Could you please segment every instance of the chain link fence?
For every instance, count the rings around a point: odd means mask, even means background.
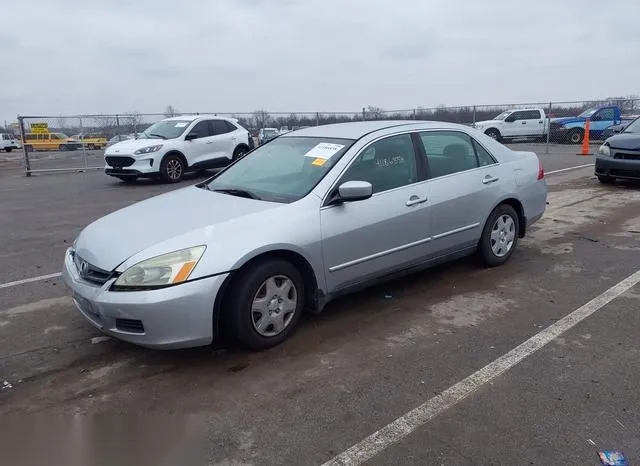
[[[18,116],[18,123],[11,128],[21,142],[26,174],[57,171],[79,171],[104,168],[104,149],[117,142],[137,137],[152,124],[170,116],[201,114],[214,115],[235,118],[256,139],[261,128],[274,128],[281,132],[312,126],[355,121],[391,120],[441,121],[472,126],[505,142],[534,141],[546,144],[543,152],[548,153],[552,144],[581,143],[584,137],[585,117],[590,119],[590,141],[597,142],[620,130],[635,117],[640,115],[640,99],[622,98],[604,100],[526,103],[491,105],[422,107],[400,110],[386,110],[373,106],[364,107],[359,112],[270,112],[263,110],[251,112],[199,112],[167,114],[163,113],[148,114],[130,113],[106,115],[44,116]]]

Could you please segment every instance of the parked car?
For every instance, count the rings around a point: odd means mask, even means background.
[[[374,283],[474,253],[488,266],[498,266],[508,261],[518,241],[545,212],[547,192],[542,166],[535,153],[513,151],[473,128],[448,123],[404,121],[367,121],[319,126],[286,134],[256,149],[202,183],[145,200],[108,215],[85,227],[64,256],[63,276],[79,310],[95,327],[117,338],[146,347],[173,348],[207,345],[224,332],[255,351],[279,344],[295,332],[303,307],[317,313],[336,297]]]
[[[62,133],[27,133],[25,136],[24,146],[27,151],[37,150],[42,151],[54,150],[61,151],[74,151],[82,147],[82,143]]]
[[[11,133],[0,133],[0,150],[5,150],[6,152],[10,152],[15,149],[20,149],[21,147],[17,137]]]
[[[482,121],[477,122],[472,126],[498,141],[519,138],[540,138],[545,137],[548,129],[547,117],[543,108],[525,108],[521,109],[508,110],[501,113],[492,120]]]
[[[128,182],[134,181],[140,177],[159,177],[166,182],[179,182],[186,172],[212,168],[222,167],[241,157],[250,150],[249,134],[235,119],[201,115],[188,116],[184,115],[165,119],[152,125],[135,139],[119,142],[108,147],[105,152],[105,173]]]
[[[72,138],[82,143],[82,146],[86,149],[91,150],[100,149],[104,148],[107,144],[107,139],[105,136],[97,134],[79,134],[72,136]]]
[[[640,118],[637,118],[627,126],[621,133],[612,136],[607,139],[599,149],[596,156],[595,169],[595,173],[599,181],[603,183],[613,183],[616,179],[635,180],[640,180]]]
[[[272,139],[279,136],[279,131],[275,128],[261,128],[258,134],[258,145],[261,145],[267,142]]]
[[[281,126],[279,130],[279,134],[284,134],[290,131],[289,127],[287,126]]]
[[[602,138],[604,130],[613,125],[617,125],[623,122],[623,118],[621,114],[621,109],[616,105],[607,106],[592,108],[585,111],[575,117],[552,118],[550,124],[550,140],[555,141],[577,144],[581,143],[584,137],[586,120],[590,119],[590,139],[597,140]]]

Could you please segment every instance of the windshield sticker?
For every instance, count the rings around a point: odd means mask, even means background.
[[[186,122],[180,122],[176,123],[174,127],[178,128],[185,127],[186,127],[188,123]]]
[[[321,158],[316,158],[312,163],[312,165],[317,166],[322,166],[326,163],[327,159]]]
[[[329,143],[320,143],[304,154],[307,158],[308,157],[324,159],[328,159],[345,147],[344,145]]]

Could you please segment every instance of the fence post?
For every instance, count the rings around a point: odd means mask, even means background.
[[[366,110],[364,106],[362,109],[362,120],[365,121],[366,119]]]
[[[120,125],[119,115],[116,115],[116,132],[118,136],[121,134]],[[109,134],[108,136],[110,136]],[[113,137],[112,135],[111,137]]]
[[[472,116],[473,121],[472,122],[474,126],[476,122],[476,108],[478,107],[474,106],[473,107],[473,118]]]
[[[26,141],[24,126],[24,119],[21,115],[16,118],[18,119],[20,134],[21,142],[24,156],[25,164],[25,174],[27,177],[31,177],[31,172],[29,156],[26,146],[27,146]]]
[[[84,168],[87,169],[88,167],[88,163],[86,151],[86,146],[83,141],[82,139],[84,136],[84,131],[83,127],[82,118],[79,118],[80,135],[81,139],[80,141],[82,153],[83,155]]]
[[[413,120],[414,120],[418,119],[416,117],[416,110],[414,107],[413,112]]]
[[[546,120],[547,120],[546,136],[545,155],[549,155],[549,146],[551,130],[551,123],[550,118],[551,120],[552,103],[550,102],[548,107],[547,116]]]
[[[316,126],[319,126],[319,113],[316,113]]]

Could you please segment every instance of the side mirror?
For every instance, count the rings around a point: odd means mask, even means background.
[[[373,190],[371,183],[364,181],[348,181],[341,184],[338,188],[338,192],[332,201],[331,204],[346,202],[351,202],[364,200],[369,198],[372,196]]]
[[[196,139],[200,136],[199,135],[198,133],[192,133],[194,132],[187,134],[185,137],[185,141],[189,141],[195,139]]]

